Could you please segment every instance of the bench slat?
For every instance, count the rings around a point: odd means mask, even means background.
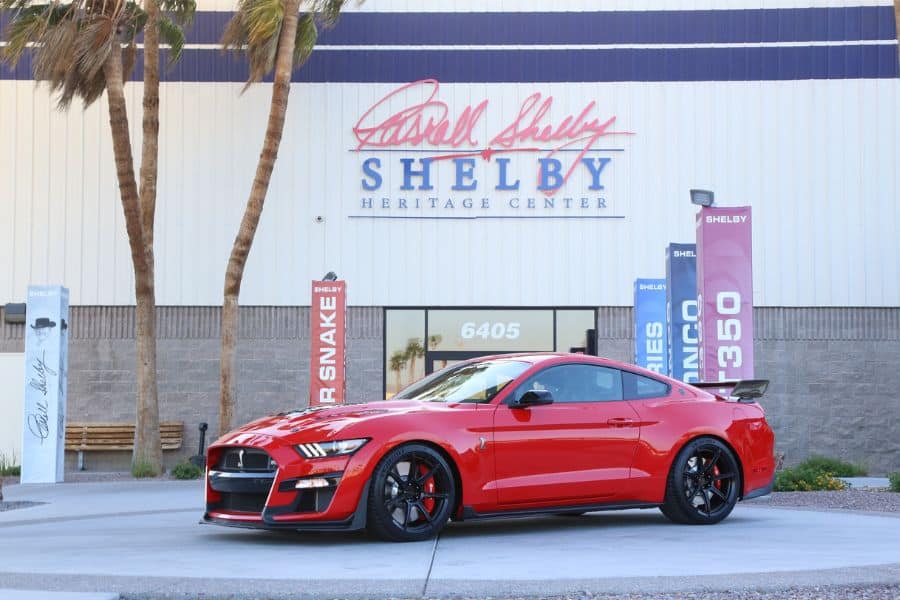
[[[133,450],[135,425],[127,423],[96,423],[75,422],[66,424],[65,450],[78,451]],[[160,422],[160,437],[162,450],[176,450],[182,448],[183,436],[183,422]]]

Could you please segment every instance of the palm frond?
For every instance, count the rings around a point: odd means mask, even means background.
[[[293,55],[294,69],[305,63],[311,55],[318,38],[318,29],[316,25],[314,14],[306,13],[300,17],[295,38],[294,54]]]
[[[158,14],[158,27],[161,41],[170,46],[170,51],[167,63],[170,67],[180,59],[186,39],[183,29],[164,13]]]
[[[187,26],[192,25],[196,10],[196,4],[195,0],[160,0],[159,5],[162,13],[170,14],[174,22],[182,26]]]
[[[17,63],[28,44],[37,40],[43,33],[47,26],[49,7],[45,5],[27,7],[16,11],[6,29],[3,36],[7,41],[7,45],[2,51],[2,58],[12,64]]]

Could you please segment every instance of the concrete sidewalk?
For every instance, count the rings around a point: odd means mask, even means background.
[[[129,481],[4,487],[7,499],[46,502],[39,506],[0,513],[0,588],[121,593],[130,598],[179,597],[201,594],[205,597],[433,597],[459,595],[544,595],[589,592],[681,591],[883,582],[900,582],[900,517],[821,512],[739,505],[725,522],[711,527],[673,526],[656,510],[595,513],[576,518],[556,517],[450,524],[438,540],[400,545],[375,541],[362,534],[304,534],[230,529],[199,524],[203,500],[201,482]]]

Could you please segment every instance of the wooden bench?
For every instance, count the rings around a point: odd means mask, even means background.
[[[95,451],[104,451],[133,450],[135,427],[134,423],[84,423],[75,422],[66,424],[65,450],[78,452],[78,470],[84,470],[84,452]],[[163,450],[176,450],[181,448],[183,439],[183,422],[160,422],[161,445]]]

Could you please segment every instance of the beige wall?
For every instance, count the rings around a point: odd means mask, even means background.
[[[20,464],[21,460],[21,451],[24,387],[24,353],[0,353],[0,462]]]

